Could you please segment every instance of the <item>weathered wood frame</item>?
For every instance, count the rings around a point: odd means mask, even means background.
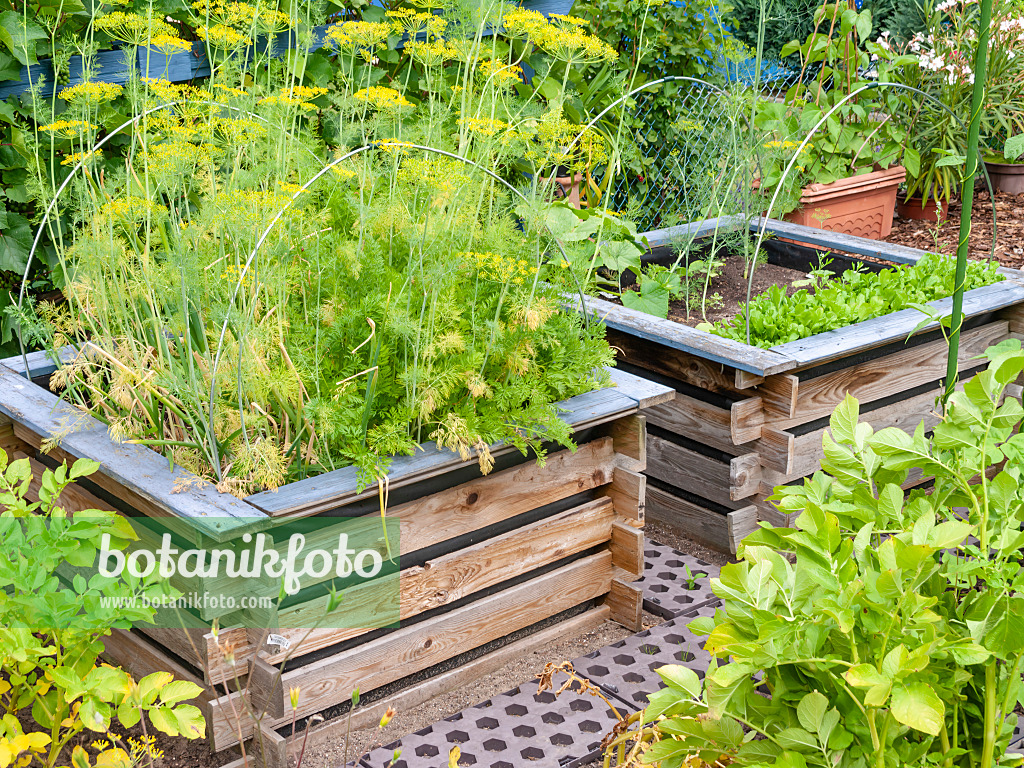
[[[674,397],[672,389],[620,371],[612,371],[614,386],[564,401],[562,418],[574,427],[580,449],[553,451],[543,467],[500,445],[491,447],[499,466],[487,476],[456,454],[427,445],[416,457],[397,457],[392,465],[390,515],[400,520],[402,555],[432,552],[421,564],[402,568],[400,599],[402,626],[383,630],[320,630],[311,634],[268,627],[292,643],[291,652],[266,644],[267,632],[222,623],[219,631],[156,629],[120,633],[107,645],[111,658],[143,674],[164,665],[204,687],[203,701],[211,745],[218,751],[251,737],[258,731],[292,722],[287,692],[294,686],[301,688],[298,717],[310,716],[347,701],[356,686],[364,693],[462,656],[585,607],[639,630],[643,595],[632,582],[643,573],[646,426],[641,410]],[[37,473],[56,459],[93,458],[101,467],[91,479],[68,487],[61,499],[69,508],[105,508],[174,520],[197,541],[224,541],[301,516],[375,510],[377,489],[359,490],[354,471],[344,469],[241,500],[221,494],[207,483],[199,483],[146,446],[112,443],[102,424],[62,402],[44,386],[55,365],[35,353],[26,372],[21,357],[0,362],[0,448],[31,460]],[[43,443],[59,433],[58,445],[44,455]],[[301,604],[295,610],[316,612],[316,606]],[[413,688],[440,690],[438,682]],[[258,723],[247,712],[265,713]]]
[[[945,371],[945,344],[937,319],[926,323],[921,311],[908,309],[768,349],[754,347],[598,299],[586,299],[586,310],[607,324],[610,342],[617,350],[620,368],[676,389],[675,399],[648,409],[651,490],[647,504],[651,519],[672,521],[709,545],[731,552],[759,519],[786,524],[765,500],[775,486],[798,481],[820,468],[821,438],[829,414],[848,392],[860,399],[866,418],[879,428],[935,421],[932,407]],[[961,374],[973,373],[980,363],[974,358],[991,344],[1024,331],[1024,273],[1000,267],[1004,282],[968,291],[964,299],[965,327],[960,354]],[[915,264],[927,252],[776,220],[754,219],[746,223],[752,233],[762,230],[795,245],[899,264]],[[727,217],[646,233],[652,251],[681,238],[696,241],[746,225],[741,217]],[[938,319],[951,314],[951,298],[929,303]]]

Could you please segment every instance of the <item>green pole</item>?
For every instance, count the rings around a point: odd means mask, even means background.
[[[992,0],[981,0],[977,50],[974,65],[974,79],[971,104],[971,111],[966,152],[965,174],[961,194],[962,205],[952,310],[950,325],[949,347],[944,402],[953,392],[957,382],[960,333],[963,320],[963,300],[974,193],[974,182],[978,169],[979,157],[978,148],[981,118],[987,73],[987,55],[989,46]]]

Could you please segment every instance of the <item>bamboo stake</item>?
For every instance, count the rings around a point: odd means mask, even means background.
[[[955,389],[957,381],[960,332],[963,322],[963,301],[974,192],[974,182],[978,169],[978,148],[981,118],[987,74],[987,55],[989,46],[992,0],[981,0],[977,50],[975,56],[971,112],[966,152],[965,174],[961,194],[962,205],[955,277],[955,284],[950,321],[949,348],[945,391],[943,397],[944,404]]]

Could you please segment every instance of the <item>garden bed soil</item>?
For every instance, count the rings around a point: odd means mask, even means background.
[[[930,251],[936,249],[945,254],[955,254],[958,240],[961,205],[958,199],[950,203],[949,217],[937,230],[934,222],[897,218],[887,242]],[[1002,266],[1018,270],[1024,267],[1024,195],[1015,196],[997,192],[995,199],[995,211],[997,226],[997,238],[996,257]],[[993,204],[988,192],[979,190],[976,194],[972,214],[972,225],[969,256],[974,259],[987,260],[991,255]]]
[[[734,317],[747,300],[748,277],[744,275],[745,260],[740,254],[727,257],[717,277],[712,280],[708,295],[718,294],[720,299],[715,306],[709,307],[706,316],[701,316],[699,296],[695,303],[691,298],[689,315],[685,299],[670,303],[669,319],[693,327],[702,322],[713,322]],[[762,263],[755,270],[751,298],[755,297],[775,285],[786,288],[787,295],[801,289],[792,283],[805,279],[807,273],[769,263]]]
[[[686,301],[682,299],[670,302],[668,319],[692,327],[705,322],[714,322],[736,316],[747,299],[747,279],[744,275],[744,258],[740,255],[729,255],[725,260],[717,276],[713,278],[707,293],[709,300],[706,314],[701,313],[701,295],[690,299],[688,314]],[[805,279],[807,273],[769,263],[762,263],[755,269],[751,298],[755,297],[775,285],[786,287],[787,295],[801,289],[793,286],[793,282]],[[712,305],[709,299],[715,294],[721,298]]]

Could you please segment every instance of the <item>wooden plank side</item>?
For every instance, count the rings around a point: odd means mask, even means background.
[[[660,318],[603,300],[587,297],[585,310],[612,329],[633,335],[711,361],[762,376],[784,372],[794,367],[796,362],[783,354],[754,347],[692,328],[670,320]]]
[[[672,378],[709,391],[749,397],[748,387],[737,386],[737,376],[744,373],[743,384],[760,377],[708,360],[703,357],[667,347],[654,341],[643,338],[630,333],[608,328],[607,340],[615,350],[619,361]]]
[[[376,486],[358,491],[358,470],[354,467],[347,467],[292,483],[273,492],[267,491],[247,497],[246,501],[274,517],[285,516],[306,516],[333,509],[358,500],[376,496],[378,492]],[[600,425],[637,412],[638,406],[636,400],[611,387],[579,395],[557,404],[562,410],[558,417],[578,429]],[[414,456],[394,456],[388,475],[388,484],[392,489],[409,485],[440,474],[476,464],[477,458],[462,459],[458,453],[445,449],[440,449],[433,443],[424,443]],[[491,448],[492,455],[496,457],[516,451],[515,447],[495,443]]]
[[[718,232],[731,232],[744,227],[744,217],[737,214],[681,224],[676,226],[644,232],[643,236],[651,249],[671,245],[680,240],[687,242],[708,237]]]
[[[764,227],[766,232],[798,241],[802,244],[814,246],[824,249],[833,249],[852,254],[866,256],[906,264],[914,264],[928,252],[901,245],[849,235],[792,223],[781,220],[756,217],[751,220],[749,226],[751,232],[758,232]]]
[[[643,592],[642,588],[620,578],[616,578],[611,581],[611,588],[603,604],[609,608],[611,620],[634,632],[639,632],[643,627],[642,617],[643,611]]]
[[[904,340],[912,334],[925,317],[918,309],[906,309],[846,327],[774,347],[775,352],[798,361],[797,370],[836,360],[869,349]],[[964,295],[964,317],[979,315],[1024,303],[1024,285],[1011,279],[1002,282],[968,291]],[[928,303],[940,317],[947,317],[951,314],[952,298],[946,298]],[[926,333],[939,327],[935,320],[918,329],[915,333]]]
[[[644,414],[623,417],[598,428],[598,434],[612,437],[614,450],[616,454],[615,460],[617,465],[626,469],[637,472],[642,472],[646,467],[646,417]]]
[[[649,435],[649,461],[648,474],[657,479],[723,505],[735,508],[736,502],[757,492],[761,479],[761,466],[756,454],[746,454],[733,458],[728,462],[721,461],[654,435]]]
[[[613,479],[611,483],[600,490],[600,494],[612,500],[616,516],[620,520],[633,527],[642,527],[645,519],[646,475],[617,466],[613,470]]]
[[[401,621],[452,603],[570,556],[611,541],[612,563],[624,568],[640,557],[642,570],[642,531],[615,523],[612,501],[607,498],[600,498],[554,516],[430,561],[423,565],[402,570],[400,577],[364,582],[348,589],[339,611],[344,611],[346,604],[353,605],[358,617],[392,612],[396,593]],[[284,628],[273,630],[291,641],[291,650],[271,656],[268,661],[275,663],[309,653],[368,632],[366,628],[339,628],[324,620],[327,597],[325,596],[279,612]],[[630,550],[629,534],[614,531],[614,524],[638,534],[641,542],[638,554]],[[329,626],[311,631],[291,627],[316,627],[321,621]],[[371,611],[369,606],[383,605],[382,611]]]
[[[643,530],[616,521],[611,527],[610,546],[613,566],[620,569],[633,579],[640,578],[644,571],[644,543],[645,539]]]
[[[365,693],[473,649],[609,592],[613,573],[610,553],[606,551],[582,559],[544,575],[436,617],[396,631],[374,641],[285,673],[283,688],[299,687],[300,691],[296,717],[306,717],[348,699],[356,688]],[[250,738],[255,724],[242,705],[241,694],[232,694],[212,701],[207,725],[213,747],[217,752],[238,743],[238,736]],[[285,719],[269,721],[271,727],[283,726],[292,716]],[[239,723],[232,716],[232,706],[243,711]]]
[[[672,399],[675,393],[673,389],[617,368],[609,369],[609,374],[616,389],[623,394],[636,400],[641,409],[649,407]]]
[[[653,407],[645,413],[649,424],[723,451],[732,451],[735,445],[733,441],[732,412],[681,393],[677,393],[673,401]]]
[[[735,453],[736,447],[758,439],[765,419],[761,398],[754,397],[732,402],[729,410],[678,391],[673,400],[653,407],[645,413],[650,424],[719,450]]]
[[[683,498],[664,489],[651,486],[649,490],[649,514],[651,520],[665,523],[681,531],[690,537],[720,552],[735,553],[738,542],[756,527],[757,509],[749,504],[724,514]]]
[[[108,436],[105,425],[58,399],[55,395],[32,383],[8,368],[0,366],[0,412],[14,422],[16,433],[28,442],[30,435],[37,438],[32,447],[38,447],[39,438],[60,437],[60,451],[73,459],[87,457],[100,463],[100,469],[90,479],[146,514],[187,518],[197,530],[219,541],[259,526],[267,521],[264,513],[232,495],[218,493],[212,484],[202,481],[179,467],[169,472],[168,460],[145,446],[113,443]]]
[[[780,374],[775,376],[769,377],[756,387],[756,391],[763,401],[765,410],[772,413],[786,417],[794,416],[797,403],[797,398],[799,383],[799,379],[791,374]]]
[[[613,481],[615,468],[612,438],[605,437],[580,446],[575,453],[565,450],[549,456],[544,467],[532,462],[520,465],[387,510],[387,515],[400,521],[401,552],[413,552],[443,541],[474,531],[579,493],[603,486]]]
[[[828,416],[848,393],[864,403],[876,400],[929,383],[945,375],[947,344],[941,339],[808,379],[801,379],[798,397],[797,416],[788,419],[769,416],[766,422],[776,429],[786,430],[793,426]],[[979,362],[971,359],[1007,336],[1007,321],[1001,320],[962,333],[959,356],[960,370],[976,366]]]

